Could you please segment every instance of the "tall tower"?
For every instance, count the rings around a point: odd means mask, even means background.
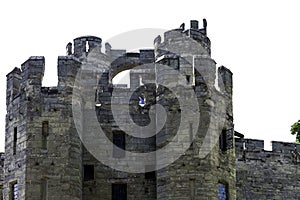
[[[81,143],[75,128],[73,124],[71,108],[72,90],[71,86],[77,71],[80,67],[79,60],[70,56],[58,57],[59,85],[56,87],[42,87],[42,81],[44,73],[45,61],[44,57],[36,57],[30,57],[27,61],[23,63],[21,69],[16,68],[7,75],[7,104],[6,127],[5,163],[4,168],[5,172],[4,185],[4,199],[56,199],[60,198],[67,199],[81,199],[82,194],[81,185],[82,184],[81,177]]]
[[[193,113],[184,113],[182,106],[180,101],[173,101],[176,95],[180,97],[185,101],[192,97],[187,94],[183,97],[175,93],[166,95],[166,92],[159,91],[158,102],[163,104],[166,109],[170,111],[168,115],[169,118],[164,126],[163,133],[164,138],[158,138],[157,143],[157,148],[161,148],[165,145],[174,140],[175,134],[179,134],[185,138],[190,147],[173,163],[157,172],[157,199],[175,199],[179,196],[183,199],[235,199],[235,168],[233,144],[232,89],[232,73],[225,67],[219,67],[216,73],[216,63],[211,57],[210,41],[207,35],[207,25],[206,20],[203,20],[203,28],[199,30],[198,21],[192,19],[190,29],[185,30],[183,27],[165,32],[163,42],[160,36],[155,39],[155,53],[156,63],[167,65],[176,70],[185,78],[186,83],[193,91],[197,102],[193,103],[197,106],[197,109],[186,104],[186,109]],[[163,84],[165,80],[173,80],[178,84],[174,87],[180,87],[180,81],[175,80],[173,71],[171,69],[169,74],[165,72],[161,79]],[[174,149],[166,153],[167,158],[174,154],[177,148],[182,148],[179,143]],[[180,125],[183,127],[181,132],[177,133]],[[181,117],[186,116],[183,121]],[[156,75],[160,78],[160,73]],[[194,118],[198,118],[195,122]]]

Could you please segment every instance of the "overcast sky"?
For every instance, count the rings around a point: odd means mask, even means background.
[[[56,72],[57,55],[65,55],[65,45],[78,36],[93,35],[100,37],[105,41],[114,36],[124,32],[142,28],[154,28],[169,29],[178,28],[181,23],[185,22],[188,29],[190,19],[199,20],[201,26],[202,19],[206,18],[208,22],[208,35],[212,44],[212,57],[217,62],[217,66],[224,65],[233,72],[234,93],[233,100],[235,129],[249,138],[263,139],[267,141],[264,147],[268,148],[270,140],[293,142],[296,138],[289,133],[291,124],[300,118],[299,66],[300,28],[300,13],[297,1],[256,0],[246,1],[215,0],[203,1],[163,1],[159,0],[145,1],[131,0],[123,1],[71,1],[67,0],[58,2],[54,1],[0,1],[0,36],[1,40],[0,53],[1,76],[0,91],[0,151],[4,150],[5,119],[6,109],[5,99],[6,81],[6,76],[14,67],[18,67],[31,56],[46,56],[46,70],[44,80],[44,86],[55,86],[57,82]],[[148,38],[151,43],[154,38]]]

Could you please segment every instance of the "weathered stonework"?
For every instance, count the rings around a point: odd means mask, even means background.
[[[4,170],[0,177],[0,192],[5,200],[12,199],[14,194],[20,199],[38,200],[45,199],[95,200],[100,199],[177,199],[184,200],[213,199],[299,199],[299,174],[298,170],[300,146],[289,143],[273,142],[273,152],[263,150],[263,141],[237,138],[241,136],[234,131],[232,107],[232,72],[223,66],[216,68],[216,63],[211,57],[210,41],[206,33],[207,24],[205,19],[201,30],[196,20],[192,20],[190,29],[185,29],[184,23],[178,28],[164,33],[164,39],[160,36],[154,39],[154,49],[142,49],[137,53],[132,53],[122,49],[113,49],[110,44],[105,43],[105,53],[101,52],[102,41],[99,37],[89,36],[75,38],[73,44],[68,42],[66,56],[58,56],[58,84],[54,87],[42,87],[42,81],[44,73],[45,59],[39,56],[31,57],[19,68],[13,69],[7,76],[6,106],[7,104],[5,146],[5,158],[1,155],[0,171]],[[172,85],[181,90],[180,79],[176,78],[174,71],[183,75],[185,83],[190,86],[195,94],[199,107],[197,112],[190,108],[192,114],[185,119],[188,123],[184,124],[180,134],[183,138],[188,138],[189,148],[172,164],[153,172],[132,173],[115,170],[96,159],[80,139],[74,121],[78,116],[83,117],[79,127],[89,133],[95,130],[96,126],[86,126],[91,116],[97,115],[99,124],[109,139],[113,142],[123,140],[120,144],[126,151],[142,153],[155,151],[167,145],[176,135],[183,111],[177,93],[161,85],[168,85],[168,80],[172,80]],[[152,114],[150,108],[157,104],[162,105],[166,111],[166,122],[161,130],[154,136],[147,138],[134,137],[123,132],[112,113],[112,105],[121,110],[128,106],[131,119],[139,126],[148,125],[151,117],[158,118],[157,113]],[[75,84],[76,75],[83,66],[93,66],[102,71],[102,75],[94,82],[87,79],[85,83],[91,86],[75,97],[84,100],[91,90],[94,94],[92,103],[83,101],[75,102],[80,108],[88,110],[84,113],[72,112],[73,96],[80,87]],[[130,70],[130,85],[114,85],[111,80],[123,70]],[[193,116],[201,116],[195,138],[190,137],[194,126]],[[124,124],[128,121],[127,116],[121,112],[119,116]],[[141,94],[147,101],[142,107],[138,101]],[[165,159],[170,159],[174,151],[167,151]],[[126,167],[127,163],[120,159],[119,168]],[[224,105],[224,110],[216,110],[218,104]],[[166,71],[162,66],[168,66],[174,70]],[[99,63],[92,55],[101,58]],[[130,96],[129,103],[124,97]],[[155,122],[154,132],[159,123]],[[185,100],[192,98],[186,94]],[[142,68],[149,65],[155,68]],[[179,144],[174,149],[182,148]],[[97,145],[108,145],[104,142]],[[210,137],[206,137],[209,132]]]
[[[238,138],[236,141],[236,153],[237,193],[237,199],[300,199],[300,173],[299,169],[300,163],[300,144],[280,142],[272,142],[272,151],[264,150],[264,141],[258,140]]]

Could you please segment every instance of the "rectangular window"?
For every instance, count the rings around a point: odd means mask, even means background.
[[[10,199],[13,200],[18,200],[18,184],[16,180],[14,183],[13,181],[10,185]]]
[[[227,197],[227,185],[222,183],[218,183],[218,199],[221,200],[225,200],[229,199]]]
[[[16,155],[17,147],[17,127],[14,128],[13,141],[13,155]]]
[[[121,158],[125,157],[125,133],[121,132],[116,132],[114,133],[113,134],[113,145],[114,143],[113,150],[113,157],[116,158]]]
[[[127,200],[127,184],[119,183],[113,183],[112,186],[112,200]]]
[[[190,84],[190,80],[191,76],[190,75],[186,75],[187,86],[188,85]]]
[[[219,137],[219,146],[221,151],[226,151],[227,150],[226,139],[226,130],[222,130],[222,131]]]
[[[84,165],[84,176],[83,174],[84,178],[84,181],[89,181],[94,180],[94,165]]]
[[[219,138],[219,144],[220,150],[225,151],[229,150],[227,149],[232,149],[233,147],[233,131],[234,133],[233,129],[230,129],[226,130],[222,130],[222,132]]]
[[[195,178],[190,178],[189,182],[190,184],[190,198],[191,200],[195,200]]]
[[[48,200],[48,181],[49,180],[45,179],[43,181],[42,179],[41,186],[41,200]]]
[[[47,141],[49,133],[49,122],[47,121],[43,121],[42,124],[42,147],[43,149],[47,149]]]

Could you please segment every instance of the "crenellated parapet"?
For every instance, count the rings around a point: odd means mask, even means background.
[[[236,156],[237,162],[243,161],[248,162],[252,160],[258,160],[264,162],[281,162],[285,161],[296,164],[300,164],[300,144],[296,143],[283,142],[277,141],[273,141],[271,142],[272,146],[272,150],[265,150],[264,147],[264,141],[262,140],[252,139],[240,138],[236,138],[235,141],[236,152]]]
[[[161,46],[161,43],[176,43],[179,45],[187,47],[188,46],[192,52],[188,52],[190,53],[195,52],[193,53],[200,54],[206,54],[210,56],[211,54],[211,44],[210,40],[207,35],[207,23],[205,19],[203,21],[203,28],[199,29],[199,22],[196,20],[191,20],[190,23],[190,29],[185,29],[184,23],[180,28],[179,28],[167,31],[164,34],[164,40],[162,40],[161,36],[158,36],[154,41],[154,45],[157,50],[157,46]],[[193,46],[191,46],[191,42],[192,41],[187,38],[189,38],[198,43],[201,45],[201,48],[193,48]],[[158,50],[156,57],[156,58],[160,56],[160,52]]]
[[[299,188],[299,182],[300,150],[300,144],[284,142],[272,141],[272,150],[264,150],[264,140],[247,139],[241,138],[235,138],[236,156],[236,179],[237,199],[300,199]]]

